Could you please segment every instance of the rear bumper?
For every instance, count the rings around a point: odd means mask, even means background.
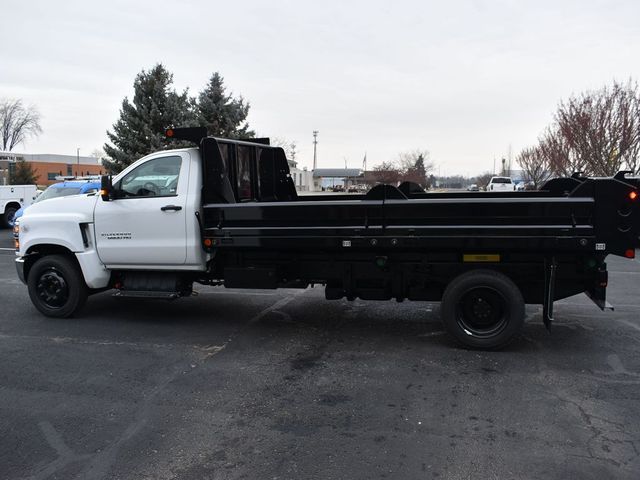
[[[25,262],[24,257],[20,257],[15,260],[15,263],[17,274],[19,278],[22,283],[26,284],[25,275]]]

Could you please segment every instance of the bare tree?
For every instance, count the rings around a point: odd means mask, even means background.
[[[524,149],[516,158],[516,160],[523,170],[525,179],[528,182],[533,183],[534,188],[537,189],[552,176],[550,165],[548,158],[542,151],[542,150],[539,146]]]
[[[628,169],[637,172],[640,168],[640,93],[637,82],[630,80],[625,83],[614,82],[612,86],[570,97],[567,101],[560,102],[552,125],[548,127],[539,139],[537,147],[523,151],[519,156],[524,162],[533,161],[530,157],[531,150],[535,150],[537,161],[545,163],[553,175],[568,176],[576,172],[581,172],[586,175],[610,176],[622,169]]]
[[[640,96],[637,83],[630,80],[624,84],[616,82],[610,87],[606,86],[598,90],[571,97],[565,102],[560,103],[555,118],[558,130],[571,151],[584,162],[587,172],[592,175],[609,176],[624,168],[637,171],[639,165],[640,141]]]
[[[572,148],[560,130],[555,125],[552,127],[548,127],[544,134],[540,137],[539,142],[538,149],[541,155],[543,155],[553,175],[560,176],[569,176],[576,172],[591,173],[589,166],[582,156]]]
[[[394,162],[386,161],[377,166],[373,167],[373,180],[377,183],[381,183],[386,184],[395,185],[399,182],[401,175],[397,165]]]
[[[486,172],[474,178],[474,183],[484,190],[487,186],[489,182],[494,175],[494,173],[490,172]]]
[[[106,155],[105,151],[101,148],[96,148],[91,151],[90,156],[94,158],[102,159],[102,158],[106,157]]]
[[[434,168],[433,164],[428,158],[430,154],[427,150],[414,150],[400,153],[397,160],[393,161],[386,161],[372,169],[371,180],[374,183],[382,183],[394,185],[404,181],[410,181],[418,184],[425,188],[429,186],[429,177]]]
[[[4,99],[0,101],[0,134],[1,146],[3,151],[11,151],[14,147],[23,142],[30,136],[36,136],[42,132],[40,124],[40,115],[36,108],[32,106],[25,108],[21,100]]]
[[[434,169],[434,165],[429,159],[429,151],[417,149],[399,154],[397,165],[397,169],[400,173],[399,181],[410,181],[418,184],[424,187],[429,183],[427,179],[429,175]]]
[[[287,159],[297,164],[296,158],[297,154],[297,142],[294,140],[292,141],[282,137],[273,137],[270,141],[271,145],[278,147],[282,147],[284,149]]]

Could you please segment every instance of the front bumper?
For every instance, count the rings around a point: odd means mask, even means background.
[[[26,284],[25,275],[25,261],[24,257],[20,257],[15,260],[15,264],[17,272],[17,274],[19,278],[22,283]]]

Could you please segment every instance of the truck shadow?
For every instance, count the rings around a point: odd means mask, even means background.
[[[83,324],[107,322],[122,327],[135,327],[139,334],[157,336],[179,335],[199,339],[204,343],[228,330],[237,330],[251,337],[287,339],[310,339],[329,336],[344,342],[365,344],[370,342],[420,347],[434,346],[461,351],[475,352],[459,345],[445,333],[439,317],[438,303],[404,302],[327,301],[316,293],[301,295],[281,307],[277,305],[287,298],[287,293],[266,293],[250,295],[213,295],[182,299],[172,302],[159,300],[117,299],[106,293],[91,297],[80,317]],[[499,351],[524,353],[545,351],[549,352],[579,349],[589,338],[590,331],[561,323],[555,326],[553,333],[549,334],[542,325],[538,306],[527,307],[528,318],[521,335]]]

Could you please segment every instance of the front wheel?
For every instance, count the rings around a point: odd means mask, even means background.
[[[10,206],[5,209],[4,215],[3,213],[2,218],[2,222],[6,228],[12,228],[14,225],[15,219],[15,215],[18,209]]]
[[[30,297],[33,304],[40,312],[49,317],[64,318],[70,317],[82,308],[87,298],[88,290],[81,272],[78,266],[71,257],[61,255],[48,255],[37,260],[29,271],[27,283]]]
[[[482,349],[496,349],[504,346],[519,333],[524,323],[525,313],[525,305],[520,289],[506,276],[493,270],[473,270],[460,275],[448,285],[442,298],[441,313],[444,326],[448,333],[465,346]]]

